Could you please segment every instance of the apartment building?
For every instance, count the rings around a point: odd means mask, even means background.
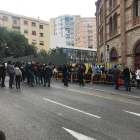
[[[55,35],[63,37],[65,37],[66,41],[66,45],[69,46],[75,46],[75,18],[80,17],[80,15],[65,15],[52,19],[50,19],[50,33],[51,35]]]
[[[10,30],[19,31],[23,34],[25,35],[25,36],[28,40],[29,44],[33,44],[37,46],[38,50],[44,49],[48,51],[50,48],[49,31],[49,22],[47,21],[40,20],[39,18],[37,19],[28,17],[15,14],[0,10],[0,18],[4,19],[2,20],[0,20],[0,26],[3,26],[3,22],[4,20],[4,27],[5,27]]]
[[[93,49],[97,49],[96,33],[96,18],[94,17],[85,17],[81,18],[76,18],[75,21],[75,46],[78,47]]]

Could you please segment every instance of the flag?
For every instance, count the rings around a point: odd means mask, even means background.
[[[92,64],[95,68],[95,61],[96,61],[94,56]]]

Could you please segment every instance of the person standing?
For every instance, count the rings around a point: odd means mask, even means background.
[[[126,90],[127,92],[129,88],[129,91],[131,91],[130,80],[130,72],[128,67],[126,66],[128,65],[125,65],[125,69],[123,71],[124,78]]]
[[[2,87],[6,87],[5,84],[5,80],[6,72],[5,63],[1,63],[0,61],[0,81],[2,78],[1,85]]]
[[[137,89],[139,89],[140,90],[139,86],[140,84],[140,67],[139,67],[136,72],[135,74],[136,74],[137,85]]]
[[[16,86],[17,90],[20,90],[20,80],[22,76],[22,72],[20,68],[20,64],[18,60],[15,65],[15,69],[14,67],[15,71],[16,79]]]
[[[64,86],[67,86],[68,88],[68,68],[64,63],[63,66],[63,70],[62,68],[63,78]]]
[[[79,66],[81,67],[78,69],[78,75],[79,81],[79,85],[80,87],[82,83],[82,86],[86,86],[84,85],[83,76],[84,71],[83,66]]]
[[[53,70],[51,66],[51,63],[49,63],[48,66],[45,67],[45,75],[44,88],[46,86],[46,82],[48,82],[48,87],[50,87],[50,80],[53,74]]]
[[[34,66],[35,62],[33,60],[32,62],[29,66],[30,76],[31,79],[30,84],[31,87],[34,87],[33,82],[34,84]]]
[[[9,75],[9,88],[13,88],[12,85],[13,85],[13,81],[15,72],[14,71],[14,67],[12,66],[12,62],[10,61],[8,61],[7,72]]]
[[[115,67],[113,71],[113,74],[116,87],[115,89],[119,89],[118,81],[120,72],[121,71],[117,68],[116,64]]]

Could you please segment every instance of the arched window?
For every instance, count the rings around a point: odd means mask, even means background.
[[[139,13],[140,6],[139,5],[139,0],[136,0],[135,3],[135,15],[137,18],[140,14]]]
[[[114,17],[114,34],[116,34],[117,28],[117,14],[115,12]]]
[[[110,61],[113,62],[117,62],[117,53],[116,49],[113,49],[110,54]]]
[[[110,29],[109,27],[110,31],[110,36],[112,36],[113,27],[112,24],[112,16],[109,21],[109,25]]]

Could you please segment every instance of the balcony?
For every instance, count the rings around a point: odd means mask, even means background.
[[[16,24],[12,24],[12,27],[15,28],[20,28],[20,25]]]

